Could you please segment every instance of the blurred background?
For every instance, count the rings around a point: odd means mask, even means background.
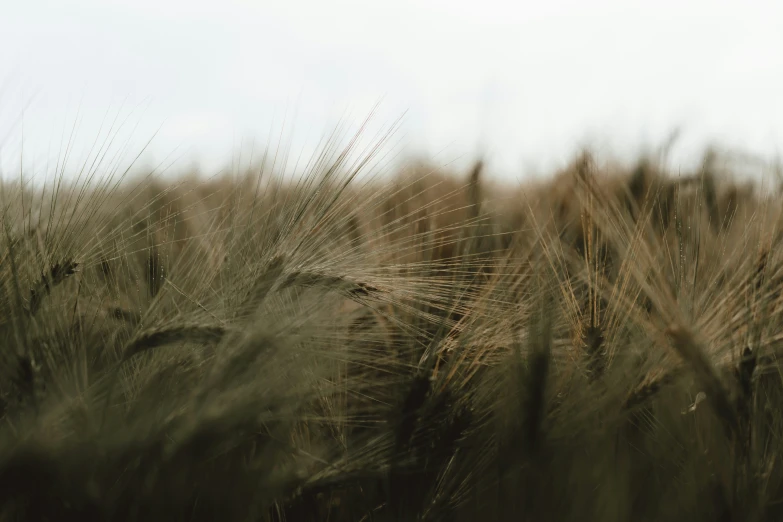
[[[17,172],[21,161],[31,173],[51,172],[52,165],[73,173],[105,149],[101,161],[180,169],[196,165],[204,172],[257,160],[265,145],[282,143],[291,150],[290,169],[300,153],[306,156],[341,119],[355,128],[379,101],[380,106],[365,136],[371,140],[403,116],[389,146],[388,165],[395,159],[421,155],[443,164],[461,165],[483,154],[495,174],[514,180],[544,174],[569,161],[580,146],[628,159],[659,147],[680,130],[668,161],[673,168],[694,166],[709,143],[772,161],[778,156],[783,120],[783,34],[780,30],[783,8],[778,2],[702,1],[633,2],[608,0],[543,2],[407,0],[384,1],[312,0],[281,1],[77,0],[68,1],[4,0],[0,18],[0,166],[5,177]]]

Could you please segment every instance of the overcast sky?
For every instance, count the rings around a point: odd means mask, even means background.
[[[156,164],[177,148],[180,165],[200,161],[208,170],[238,157],[239,145],[278,139],[284,127],[295,151],[320,138],[342,115],[357,123],[382,96],[384,100],[375,121],[379,127],[407,112],[395,145],[403,154],[423,153],[444,163],[483,152],[496,170],[517,177],[535,165],[543,170],[568,160],[580,145],[591,143],[606,151],[626,156],[662,143],[676,126],[683,130],[673,161],[688,161],[709,141],[772,156],[783,138],[783,35],[781,2],[700,1],[478,1],[402,0],[388,1],[308,0],[260,1],[72,0],[68,1],[0,0],[0,155],[6,172],[21,155],[22,137],[27,164],[55,158],[80,115],[73,155],[92,148],[104,118],[129,117],[112,147],[131,156],[160,128],[143,161]]]

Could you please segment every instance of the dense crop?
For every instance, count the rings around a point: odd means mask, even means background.
[[[114,180],[93,174],[86,183],[57,181],[36,189],[6,181],[2,188],[2,237],[0,241],[0,520],[602,520],[783,520],[783,390],[777,357],[783,351],[781,208],[775,196],[721,175],[711,155],[697,173],[673,176],[647,160],[630,169],[600,165],[586,153],[548,181],[521,187],[487,181],[480,162],[467,174],[414,165],[387,182],[356,177],[359,169],[334,151],[315,157],[300,180],[284,180],[266,168],[214,180]]]

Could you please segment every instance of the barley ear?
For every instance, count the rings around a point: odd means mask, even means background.
[[[699,380],[707,396],[708,402],[730,436],[738,434],[739,425],[737,413],[729,397],[728,393],[715,369],[710,363],[691,332],[685,327],[678,325],[673,325],[666,332],[672,342],[673,347],[684,361],[689,364]]]
[[[47,272],[42,273],[41,278],[33,287],[30,292],[30,297],[27,310],[30,316],[35,315],[39,309],[45,296],[50,295],[53,288],[60,284],[75,273],[80,264],[72,260],[68,260],[61,263],[54,263]]]
[[[128,360],[136,355],[155,348],[177,342],[186,342],[207,344],[220,342],[226,333],[225,327],[217,326],[185,325],[179,325],[171,327],[155,329],[143,333],[135,337],[123,350],[123,360]]]
[[[480,216],[481,212],[481,201],[482,197],[481,190],[481,178],[484,165],[482,160],[478,160],[474,166],[470,174],[468,189],[468,194],[470,206],[469,209],[469,217],[474,220]]]

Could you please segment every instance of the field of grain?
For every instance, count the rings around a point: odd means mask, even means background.
[[[88,168],[80,180],[52,177],[36,188],[23,180],[3,182],[0,249],[0,520],[181,521],[506,521],[778,521],[783,512],[783,387],[777,357],[783,354],[783,222],[778,188],[739,183],[711,153],[697,172],[672,174],[652,159],[621,167],[580,153],[569,167],[543,181],[520,184],[491,181],[480,161],[467,173],[416,163],[385,180],[362,177],[340,150],[314,157],[300,178],[284,180],[267,167],[210,179],[111,178]]]

